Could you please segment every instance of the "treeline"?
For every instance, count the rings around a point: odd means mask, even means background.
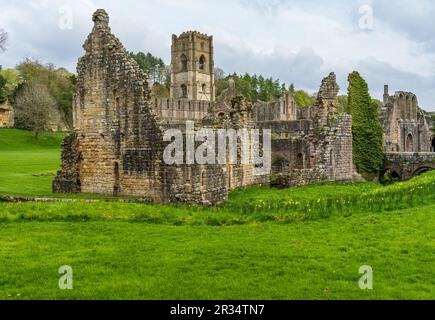
[[[136,53],[130,52],[130,56],[137,62],[139,66],[144,72],[148,76],[153,94],[157,96],[168,98],[169,97],[170,83],[170,67],[166,65],[161,58],[154,56],[150,53],[144,54],[146,53],[140,52]]]
[[[228,81],[231,77],[235,82],[236,87],[242,95],[252,102],[263,101],[271,101],[279,99],[288,89],[285,84],[280,82],[280,80],[276,80],[272,78],[264,78],[263,76],[251,75],[247,73],[243,75],[238,75],[235,73],[228,76],[221,80],[216,80],[216,90],[218,95],[224,90],[228,87]]]
[[[266,78],[261,75],[251,75],[248,73],[241,75],[234,73],[227,76],[221,68],[215,68],[216,94],[218,97],[223,91],[229,87],[229,78],[234,79],[237,90],[246,98],[253,103],[260,101],[275,101],[282,97],[284,93],[289,92],[293,93],[294,99],[299,107],[304,108],[314,105],[315,100],[315,96],[311,95],[303,90],[295,90],[294,84],[290,84],[287,88],[286,84],[277,79],[270,78]],[[139,53],[130,52],[130,56],[137,62],[139,66],[149,78],[153,95],[166,98],[169,97],[170,87],[170,67],[166,65],[162,59],[149,53],[137,52]]]
[[[236,89],[246,98],[253,103],[260,101],[266,102],[275,101],[281,98],[284,94],[288,92],[292,93],[296,103],[301,108],[305,108],[313,105],[315,101],[315,96],[311,95],[303,90],[295,90],[293,83],[288,86],[277,79],[262,77],[264,76],[251,75],[247,73],[243,75],[239,75],[235,73],[225,76],[221,76],[225,73],[220,69],[216,69],[215,75],[220,75],[220,77],[216,77],[216,91],[218,96],[229,87],[229,79],[233,79],[235,82]]]
[[[153,56],[149,51],[147,54],[140,52],[136,53],[130,52],[130,56],[136,61],[141,69],[148,75],[149,81],[153,84],[159,84],[163,85],[169,81],[170,79],[169,67],[165,65],[165,64],[161,58]]]
[[[16,116],[16,125],[25,129],[35,129],[29,126],[27,119],[32,119],[33,108],[30,93],[32,93],[34,99],[39,99],[38,95],[43,98],[51,106],[47,112],[57,112],[64,125],[62,127],[72,128],[72,102],[76,81],[76,76],[64,68],[57,68],[52,64],[46,64],[34,59],[26,59],[14,68],[8,69],[1,69],[0,74],[0,101],[9,100],[17,111]],[[24,101],[28,102],[26,106],[18,104]],[[36,130],[44,130],[44,125],[37,125],[43,127]],[[36,105],[42,101],[32,101]],[[24,119],[19,119],[21,114]]]

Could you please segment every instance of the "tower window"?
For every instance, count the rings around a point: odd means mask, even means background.
[[[181,84],[181,98],[187,98],[187,87],[184,83],[182,86]]]
[[[199,69],[201,70],[205,70],[206,60],[204,56],[205,55],[201,55],[199,62]]]
[[[205,93],[206,91],[206,84],[202,84],[202,92]]]
[[[187,72],[188,70],[188,60],[185,54],[182,54],[181,59],[181,71],[183,72]]]

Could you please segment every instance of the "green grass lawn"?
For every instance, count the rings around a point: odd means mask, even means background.
[[[42,133],[39,141],[34,140],[32,133],[20,130],[6,129],[0,129],[0,195],[42,196],[51,194],[51,183],[54,177],[34,176],[44,174],[54,174],[60,169],[60,145],[62,140],[66,134],[62,133]]]
[[[317,185],[285,190],[251,188],[232,192],[228,202],[213,208],[116,203],[0,203],[0,299],[313,299],[435,299],[435,219],[435,171],[409,181],[385,187],[373,183]],[[59,147],[63,134],[45,134],[37,144],[29,133],[16,130],[0,130],[0,194],[51,196],[51,177],[34,177],[33,174],[55,172],[59,167]],[[59,266],[70,265],[74,272],[74,289],[69,291],[58,290]],[[374,291],[359,290],[359,269],[363,265],[371,265],[374,271]]]

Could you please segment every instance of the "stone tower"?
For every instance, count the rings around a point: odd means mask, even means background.
[[[184,99],[192,101],[215,101],[214,61],[213,37],[195,31],[193,32],[187,32],[183,33],[179,36],[173,35],[172,39],[171,80],[171,90],[170,94],[172,99]]]

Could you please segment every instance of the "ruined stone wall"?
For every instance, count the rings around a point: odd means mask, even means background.
[[[430,127],[430,121],[428,121],[426,113],[418,107],[418,100],[416,95],[410,92],[397,91],[394,96],[390,96],[388,92],[388,86],[385,86],[384,93],[384,105],[380,116],[380,120],[384,129],[384,148],[385,152],[429,152],[432,148],[432,133]]]
[[[330,121],[331,121],[332,125],[326,133],[325,140],[327,143],[324,147],[323,161],[326,165],[328,173],[327,176],[330,181],[350,181],[353,176],[353,147],[352,124],[352,117],[348,115],[341,115]]]
[[[284,121],[264,122],[256,123],[256,127],[262,129],[271,129],[272,131],[273,138],[277,140],[282,139],[297,137],[309,134],[312,127],[312,120],[297,120],[295,121]]]
[[[257,123],[263,122],[284,121],[293,121],[298,119],[297,116],[298,115],[296,103],[291,93],[285,93],[278,101],[268,102],[257,102],[254,106],[254,117]]]
[[[353,162],[352,129],[352,117],[348,115],[338,115],[337,110],[337,95],[339,90],[334,73],[322,80],[316,104],[312,109],[314,113],[311,121],[303,121],[299,123],[307,123],[308,132],[301,131],[301,135],[297,137],[275,139],[273,143],[273,155],[275,159],[275,174],[279,169],[279,161],[283,172],[272,180],[274,185],[281,187],[288,186],[297,186],[325,181],[352,181],[354,174]]]
[[[76,193],[81,192],[80,169],[83,159],[79,148],[78,141],[79,141],[76,132],[66,137],[62,144],[62,154],[61,158],[62,164],[62,169],[56,177],[53,183],[53,191],[56,193]]]
[[[150,196],[150,190],[161,190],[158,171],[161,148],[162,134],[150,106],[147,79],[135,61],[131,59],[119,40],[111,34],[108,24],[108,15],[103,11],[97,11],[94,15],[94,28],[84,45],[86,53],[79,61],[77,69],[78,79],[74,107],[74,123],[77,134],[78,143],[83,159],[80,169],[81,192],[122,195]],[[152,197],[159,199],[163,196],[157,191]]]
[[[14,112],[11,104],[7,101],[0,103],[0,128],[3,127],[13,127],[14,125]]]
[[[193,101],[182,99],[182,100],[158,98],[152,99],[153,104],[153,108],[156,114],[162,122],[171,123],[184,122],[189,120],[196,121],[201,121],[207,114],[209,110],[212,106],[212,103],[207,101]]]

